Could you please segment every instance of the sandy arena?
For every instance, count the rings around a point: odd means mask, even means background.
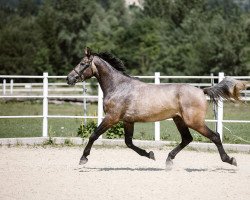
[[[78,147],[65,147],[57,148],[49,147],[45,148],[39,147],[0,147],[0,200],[10,200],[14,199],[23,200],[38,199],[49,200],[59,200],[68,199],[75,200],[79,199],[90,200],[135,200],[139,199],[148,200],[178,199],[193,200],[231,199],[244,200],[250,199],[250,154],[229,153],[237,159],[238,167],[231,166],[220,161],[219,154],[215,153],[188,151],[184,151],[179,154],[174,161],[174,168],[170,171],[165,172],[165,159],[170,149],[164,150],[154,150],[156,161],[141,157],[131,150],[122,148],[107,149],[101,148],[94,148],[89,157],[89,162],[83,167],[78,165],[79,159],[82,153],[82,148]]]

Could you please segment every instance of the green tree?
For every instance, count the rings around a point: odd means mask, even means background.
[[[250,30],[249,11],[250,3],[230,0],[153,0],[155,1],[145,0],[142,7],[132,6],[126,7],[124,0],[113,1],[109,0],[26,0],[1,0],[0,5],[0,74],[40,74],[44,71],[54,74],[64,75],[82,59],[84,46],[90,46],[96,51],[108,50],[123,60],[131,74],[151,74],[156,70],[168,75],[204,75],[212,72],[217,73],[221,70],[230,75],[250,75]]]
[[[37,30],[35,20],[34,18],[22,19],[17,16],[9,22],[12,22],[1,29],[0,42],[1,43],[0,48],[1,55],[0,58],[0,64],[1,74],[28,74],[32,75],[37,74],[37,72],[33,65],[33,59],[36,55],[37,49],[40,44],[39,37],[37,37],[37,32],[34,30]]]

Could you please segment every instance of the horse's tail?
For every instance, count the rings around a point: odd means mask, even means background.
[[[219,97],[221,97],[226,100],[234,101],[241,101],[240,96],[240,91],[245,89],[249,86],[247,81],[241,81],[234,79],[230,77],[225,77],[221,82],[214,86],[205,88],[203,89],[204,93],[208,95],[212,100],[214,102],[217,104]]]

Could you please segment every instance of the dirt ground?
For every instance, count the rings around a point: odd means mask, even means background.
[[[179,154],[174,161],[174,165],[172,171],[165,171],[165,160],[169,149],[165,150],[154,150],[156,161],[141,157],[131,150],[120,148],[109,149],[101,148],[93,149],[89,157],[89,161],[84,167],[77,165],[83,149],[79,147],[50,147],[46,148],[40,147],[0,147],[0,200],[7,200],[16,199],[21,200],[38,199],[59,200],[70,199],[75,200],[79,199],[90,200],[124,200],[136,199],[151,200],[176,199],[180,200],[231,199],[243,200],[250,199],[250,154],[245,154],[231,153],[237,160],[239,166],[235,167],[221,162],[218,153],[188,151],[184,151]]]

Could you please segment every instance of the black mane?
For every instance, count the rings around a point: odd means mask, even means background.
[[[125,74],[126,70],[126,68],[121,60],[113,55],[112,53],[108,52],[102,52],[94,54],[96,55],[104,60],[109,63],[112,67],[121,72],[124,74]]]

